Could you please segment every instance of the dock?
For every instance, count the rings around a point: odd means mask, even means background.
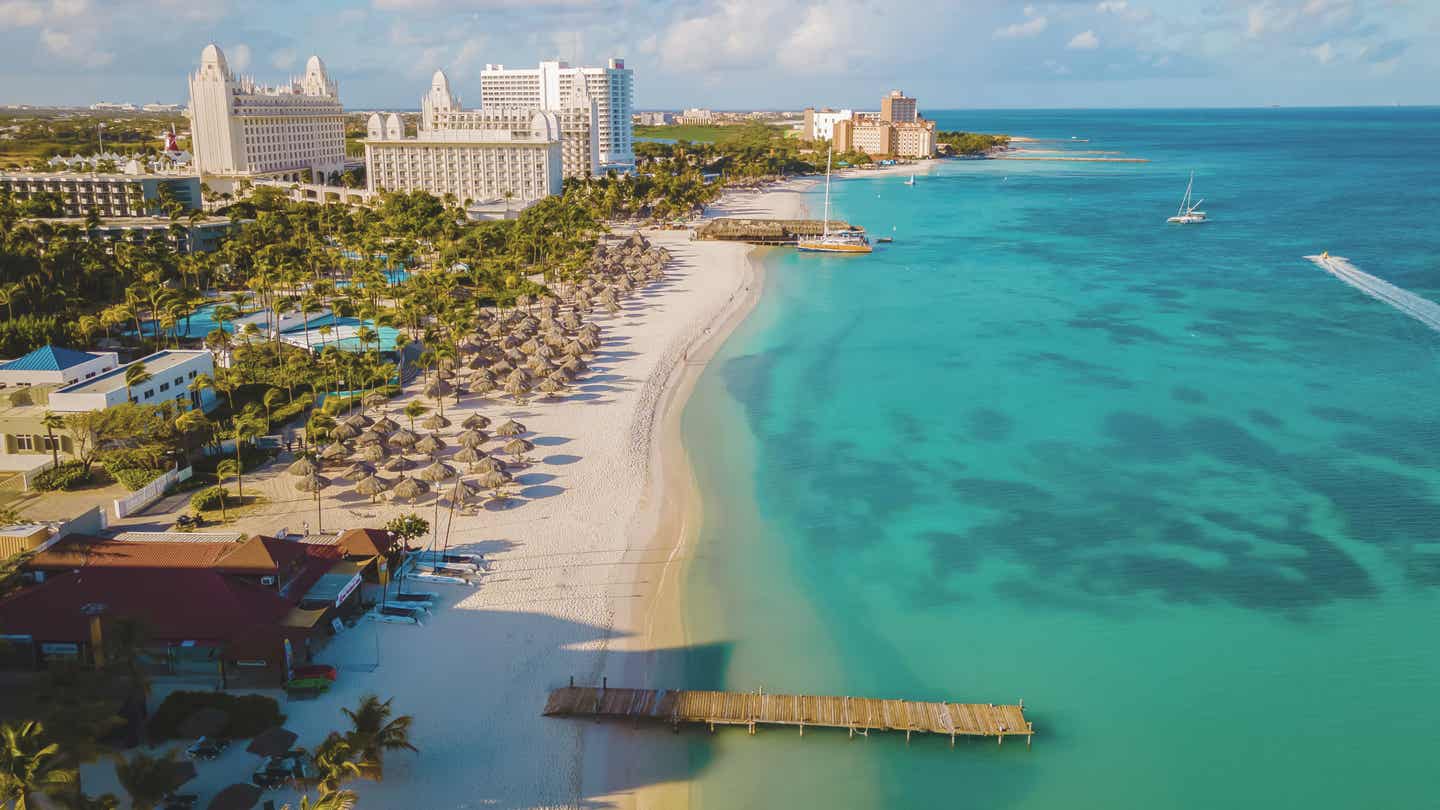
[[[851,738],[857,734],[868,736],[870,731],[904,731],[907,743],[914,732],[949,736],[952,748],[957,737],[996,738],[998,745],[1007,737],[1024,737],[1028,748],[1035,729],[1025,718],[1023,700],[1014,705],[927,702],[842,696],[793,695],[745,692],[579,687],[573,685],[551,691],[544,712],[544,716],[641,721],[669,724],[676,732],[681,725],[707,725],[712,733],[718,725],[744,726],[752,736],[760,726],[797,726],[802,737],[807,728],[847,729]]]
[[[756,245],[775,246],[795,245],[799,237],[817,237],[826,232],[825,220],[795,220],[739,218],[717,218],[706,222],[695,230],[695,239],[710,241],[733,241]],[[832,232],[849,231],[863,232],[863,229],[840,220],[830,220],[828,230]]]

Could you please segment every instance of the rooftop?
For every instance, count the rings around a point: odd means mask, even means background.
[[[52,394],[98,393],[107,393],[125,388],[125,375],[132,362],[99,376],[56,389]],[[197,357],[210,354],[205,350],[164,350],[147,356],[134,362],[144,364],[148,373],[157,378],[163,373]]]
[[[24,356],[0,364],[0,371],[59,371],[100,358],[103,355],[47,345],[30,351]]]

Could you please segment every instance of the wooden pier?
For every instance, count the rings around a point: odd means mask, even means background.
[[[757,245],[779,246],[794,245],[800,237],[811,237],[823,235],[827,224],[822,220],[797,220],[730,218],[717,218],[706,222],[695,230],[695,239],[710,241],[734,241]],[[842,220],[829,220],[829,232],[847,231],[864,231]]]
[[[972,704],[829,696],[768,694],[762,691],[741,693],[716,691],[663,690],[578,687],[574,686],[552,690],[544,711],[544,716],[665,722],[678,731],[679,725],[704,724],[713,732],[718,725],[745,726],[753,736],[758,726],[794,726],[803,737],[806,727],[846,729],[852,738],[857,734],[867,735],[871,731],[904,731],[908,743],[912,733],[948,734],[952,748],[957,737],[995,737],[1000,744],[1007,737],[1024,736],[1028,748],[1034,732],[1032,724],[1024,718],[1023,701],[1016,705]]]

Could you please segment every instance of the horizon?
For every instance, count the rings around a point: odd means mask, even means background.
[[[556,57],[577,64],[600,64],[609,56],[623,57],[636,75],[635,109],[802,109],[806,106],[871,106],[889,88],[900,87],[929,109],[1202,109],[1294,107],[1436,106],[1440,97],[1432,78],[1440,64],[1440,6],[1363,0],[1222,0],[1198,12],[1181,0],[941,4],[904,0],[880,12],[863,0],[690,0],[676,5],[633,0],[539,0],[527,5],[489,0],[314,0],[305,19],[292,18],[293,5],[263,0],[245,6],[222,0],[197,6],[179,0],[3,0],[0,4],[0,105],[83,106],[100,101],[186,103],[186,76],[197,67],[201,49],[212,40],[224,48],[234,70],[273,84],[297,73],[310,53],[324,59],[348,109],[406,109],[414,107],[434,70],[445,69],[462,98],[478,99],[480,69],[488,62],[523,67]]]

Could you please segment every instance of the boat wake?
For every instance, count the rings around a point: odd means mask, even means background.
[[[1387,304],[1417,320],[1434,330],[1440,331],[1440,305],[1360,270],[1343,257],[1320,255],[1312,255],[1304,257],[1342,281],[1374,299]]]

